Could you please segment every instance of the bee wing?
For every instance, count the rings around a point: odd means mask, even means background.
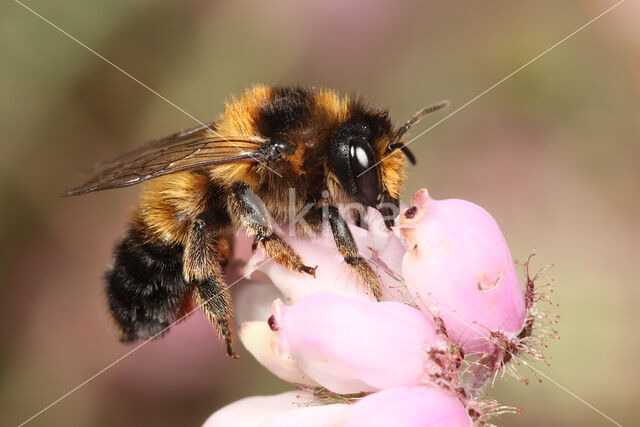
[[[110,160],[96,164],[92,169],[94,177],[83,185],[66,191],[63,195],[70,196],[79,195],[102,190],[134,185],[156,177],[178,172],[202,168],[217,164],[239,162],[260,162],[264,157],[259,151],[266,140],[259,137],[223,137],[214,132],[214,124],[210,124],[185,131],[179,132],[162,139],[152,141],[138,148],[118,156]]]

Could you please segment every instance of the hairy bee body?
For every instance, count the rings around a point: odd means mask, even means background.
[[[225,111],[220,121],[215,123],[214,130],[223,136],[260,136],[264,138],[285,137],[295,145],[293,154],[267,163],[232,163],[216,166],[203,171],[172,174],[147,182],[134,223],[164,241],[184,244],[188,233],[188,223],[207,208],[206,203],[224,203],[224,196],[235,182],[245,182],[263,202],[275,221],[282,224],[288,222],[291,202],[295,203],[296,213],[309,201],[322,199],[322,191],[331,187],[332,200],[328,203],[349,203],[355,200],[344,192],[335,176],[326,174],[331,138],[339,126],[352,117],[365,116],[379,127],[376,132],[391,132],[391,122],[384,111],[374,110],[358,99],[340,98],[336,92],[323,89],[283,88],[270,88],[258,86],[249,91],[241,99],[233,99],[225,105]],[[396,199],[404,182],[404,156],[398,151],[384,161],[385,181],[389,183],[388,193]],[[389,141],[380,141],[379,158],[383,158]],[[295,189],[296,199],[290,200],[290,188]],[[212,194],[216,200],[207,200],[207,194]]]
[[[228,291],[223,279],[223,269],[231,255],[236,229],[242,228],[255,238],[255,245],[274,261],[301,273],[315,274],[274,230],[275,224],[287,225],[294,215],[304,219],[294,224],[293,230],[298,236],[311,237],[320,231],[325,222],[330,225],[339,252],[347,264],[378,299],[382,296],[378,278],[365,259],[361,257],[339,209],[346,204],[374,207],[384,213],[397,205],[404,178],[405,155],[412,157],[399,140],[414,120],[399,129],[393,126],[386,111],[373,107],[354,97],[341,97],[332,90],[289,87],[275,88],[256,86],[237,99],[233,98],[227,103],[221,119],[214,123],[154,141],[99,166],[96,178],[66,194],[73,195],[145,182],[140,202],[134,211],[129,232],[115,250],[115,263],[106,276],[109,307],[123,341],[155,337],[161,334],[195,303],[200,307],[225,339],[228,354],[234,356],[231,337],[232,308]],[[393,224],[393,215],[387,219],[387,225]]]

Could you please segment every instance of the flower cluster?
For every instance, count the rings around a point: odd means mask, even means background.
[[[480,206],[461,200],[433,200],[423,188],[414,195],[411,206],[400,213],[393,231],[387,231],[378,211],[367,211],[368,229],[349,225],[363,256],[369,259],[384,286],[384,302],[378,302],[357,280],[337,254],[329,232],[314,240],[290,238],[288,242],[302,257],[318,264],[316,277],[295,274],[274,263],[265,264],[261,269],[283,295],[271,305],[271,318],[242,323],[239,333],[242,343],[259,362],[280,378],[296,386],[297,390],[278,395],[246,398],[223,408],[207,419],[206,427],[258,425],[272,426],[383,425],[433,425],[468,426],[510,409],[479,399],[479,392],[511,360],[524,352],[540,358],[540,352],[529,349],[534,319],[540,316],[531,306],[536,297],[532,279],[527,276],[527,288],[521,288],[509,249],[495,220]],[[265,256],[258,251],[249,262],[250,266],[262,264]]]

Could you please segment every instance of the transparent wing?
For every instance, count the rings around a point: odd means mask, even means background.
[[[258,162],[264,160],[261,149],[266,140],[259,137],[222,137],[214,132],[214,123],[185,131],[179,132],[162,139],[152,141],[138,148],[118,156],[110,160],[96,164],[92,169],[94,177],[82,186],[68,190],[63,194],[70,196],[85,194],[91,192],[133,185],[161,176],[183,171],[203,168],[217,164],[237,162]]]

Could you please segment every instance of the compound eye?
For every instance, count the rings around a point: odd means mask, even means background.
[[[374,154],[370,145],[361,139],[352,139],[350,143],[350,152],[351,164],[358,193],[363,204],[370,206],[375,206],[379,195],[379,180],[377,167],[373,167],[376,163]]]

